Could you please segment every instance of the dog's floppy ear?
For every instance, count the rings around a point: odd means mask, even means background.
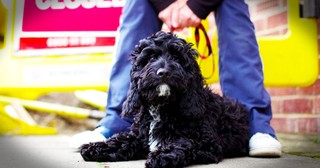
[[[129,90],[125,101],[123,104],[122,113],[122,117],[131,117],[135,115],[139,112],[141,105],[141,100],[140,96],[138,92],[138,85],[137,83],[139,79],[140,78],[135,75],[139,70],[139,69],[136,64],[138,58],[141,53],[142,49],[146,46],[147,46],[147,41],[145,40],[141,40],[139,45],[135,46],[135,48],[131,54],[130,61],[131,59],[132,67],[130,71],[130,78],[131,76]]]
[[[127,97],[127,98],[123,104],[122,112],[121,116],[126,118],[129,117],[131,117],[138,113],[141,106],[141,100],[137,90],[137,84],[133,80],[130,82],[130,86],[129,91]]]
[[[205,81],[201,73],[200,68],[195,60],[198,55],[198,53],[196,50],[192,49],[190,45],[185,48],[189,48],[186,53],[188,55],[186,63],[188,65],[189,73],[187,73],[185,77],[189,83],[186,85],[187,87],[182,97],[182,99],[180,105],[181,112],[182,112],[184,116],[192,118],[198,118],[204,115],[205,115],[206,108],[204,105],[206,100],[208,100],[206,93],[204,90],[206,87]]]
[[[192,119],[201,118],[204,114],[205,116],[205,109],[206,109],[204,100],[205,101],[206,100],[203,96],[203,95],[199,93],[195,90],[189,90],[182,98],[181,102],[180,103],[180,110],[182,113],[182,115],[188,118]]]

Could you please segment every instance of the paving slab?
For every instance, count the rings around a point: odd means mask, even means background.
[[[67,135],[56,135],[54,136],[0,136],[0,168],[143,168],[145,160],[141,160],[124,162],[105,162],[101,163],[95,162],[85,162],[82,158],[79,153],[69,148],[68,143],[71,137]],[[275,168],[279,167],[284,168],[320,168],[320,160],[307,157],[285,154],[280,158],[258,158],[246,157],[227,159],[224,160],[218,164],[198,165],[188,166],[191,168],[251,168],[257,167],[262,168]]]

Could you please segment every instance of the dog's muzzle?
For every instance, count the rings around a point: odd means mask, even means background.
[[[157,91],[159,92],[158,96],[160,97],[165,96],[170,96],[171,92],[170,91],[170,87],[166,84],[162,84],[157,87]]]
[[[159,93],[158,95],[159,97],[168,96],[172,93],[170,93],[170,89],[169,85],[168,85],[164,83],[165,84],[160,84],[157,88],[158,93]],[[156,73],[160,78],[165,78],[169,76],[170,74],[169,75],[169,70],[165,68],[159,68]]]
[[[159,68],[156,73],[159,77],[164,78],[162,77],[167,77],[169,74],[169,70],[165,68]]]

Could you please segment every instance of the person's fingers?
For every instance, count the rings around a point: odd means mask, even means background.
[[[180,23],[179,16],[179,7],[178,3],[175,3],[172,9],[171,22],[173,28],[175,29],[179,28]]]
[[[186,27],[195,27],[199,25],[201,20],[201,19],[196,16],[193,12],[187,5],[185,0],[177,0],[159,13],[158,16],[163,22],[165,24],[166,24],[171,31],[180,31],[184,29]]]
[[[172,18],[172,14],[173,6],[175,5],[174,3],[170,5],[166,8],[159,12],[158,17],[163,23],[167,25],[167,27],[171,29],[172,25],[171,18]]]
[[[195,27],[199,25],[201,21],[201,19],[197,17],[187,5],[184,5],[180,10],[180,16],[179,14],[180,20],[180,27]]]
[[[161,19],[162,21],[165,25],[167,25],[168,28],[171,28],[172,26],[171,21],[172,20],[167,18],[169,17],[164,14],[159,13],[158,18],[159,16],[160,21]]]
[[[172,13],[172,18],[171,23],[174,29],[177,31],[184,29],[186,27],[196,27],[200,24],[201,20],[198,16],[194,14],[192,10],[184,3],[184,4],[176,6],[174,6]]]

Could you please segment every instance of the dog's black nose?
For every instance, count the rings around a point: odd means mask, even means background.
[[[157,71],[157,75],[160,77],[164,77],[169,75],[169,71],[167,69],[163,68],[159,68]]]

